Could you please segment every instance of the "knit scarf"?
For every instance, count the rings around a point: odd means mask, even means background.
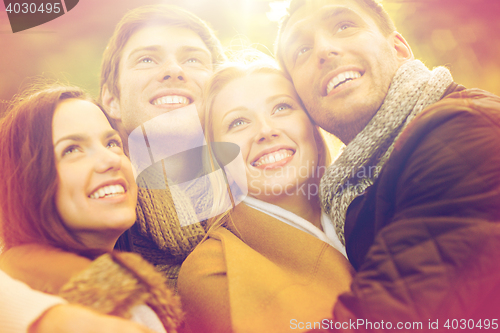
[[[389,157],[394,147],[395,142],[404,129],[416,115],[428,106],[440,100],[449,85],[453,82],[450,72],[445,67],[438,67],[431,71],[421,62],[416,59],[401,65],[394,77],[383,104],[368,124],[345,148],[341,155],[327,170],[321,181],[320,190],[321,203],[324,210],[331,218],[334,224],[340,240],[345,246],[344,227],[347,209],[351,202],[373,184]]]
[[[199,222],[196,212],[208,209],[211,202],[210,196],[206,191],[206,184],[203,183],[204,179],[194,179],[183,191],[175,187],[168,187],[165,183],[162,170],[152,168],[147,170],[146,177],[138,177],[137,182],[139,186],[136,223],[130,230],[132,250],[154,265],[167,279],[168,285],[175,289],[180,266],[186,257],[205,236],[205,222]],[[205,195],[200,195],[200,191],[205,191]]]

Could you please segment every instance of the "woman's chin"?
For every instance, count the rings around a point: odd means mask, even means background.
[[[128,214],[124,216],[110,216],[108,220],[106,220],[105,224],[103,227],[103,229],[116,233],[121,234],[133,226],[136,220],[136,218],[135,214],[132,215]]]

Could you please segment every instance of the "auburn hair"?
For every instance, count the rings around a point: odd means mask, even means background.
[[[0,228],[3,244],[6,249],[18,245],[32,243],[40,243],[50,245],[74,252],[80,253],[87,250],[84,246],[63,222],[58,212],[55,202],[55,196],[58,185],[58,177],[54,152],[52,132],[52,121],[55,110],[61,101],[73,98],[94,101],[80,88],[55,84],[43,84],[30,89],[18,96],[11,102],[6,114],[0,122],[0,179],[2,186],[0,193]]]

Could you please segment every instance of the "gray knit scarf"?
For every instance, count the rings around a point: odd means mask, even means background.
[[[387,95],[381,107],[365,128],[347,145],[341,155],[327,170],[321,181],[320,190],[321,203],[324,210],[331,218],[336,227],[336,231],[341,241],[345,246],[344,231],[344,226],[347,208],[353,200],[371,186],[377,178],[381,169],[387,161],[400,134],[412,119],[426,107],[438,101],[452,82],[452,77],[449,71],[442,66],[430,71],[421,61],[413,60],[402,65],[395,74]]]

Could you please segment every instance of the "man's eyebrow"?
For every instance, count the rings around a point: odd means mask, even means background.
[[[311,24],[307,20],[303,19],[294,23],[291,27],[291,32],[288,37],[283,43],[287,45],[292,45],[299,39],[302,34],[302,28],[307,26]],[[332,8],[330,5],[329,9],[327,6],[326,10],[322,10],[320,18],[321,21],[325,21],[336,17],[345,14],[350,14],[355,12],[350,9],[345,7],[333,6]]]
[[[103,135],[102,135],[104,139],[107,139],[116,135],[118,135],[119,137],[119,135],[118,131],[114,129],[111,129],[103,133]]]
[[[131,51],[128,57],[126,58],[128,59],[132,58],[136,53],[147,51],[152,52],[156,52],[160,50],[162,46],[158,45],[150,45],[148,46],[142,46],[138,47]]]
[[[323,11],[321,15],[321,19],[322,21],[330,19],[340,15],[354,13],[354,11],[349,8],[345,7],[333,7],[331,8],[326,9],[328,10]]]
[[[180,51],[184,53],[195,52],[201,52],[205,54],[207,56],[211,58],[211,53],[207,50],[203,48],[194,46],[184,46],[182,47],[181,47]]]
[[[288,47],[294,44],[299,38],[302,34],[302,33],[299,27],[296,26],[300,23],[297,22],[290,27],[291,31],[287,37],[283,40],[283,47],[285,50],[287,46]],[[282,53],[285,54],[285,52]]]

